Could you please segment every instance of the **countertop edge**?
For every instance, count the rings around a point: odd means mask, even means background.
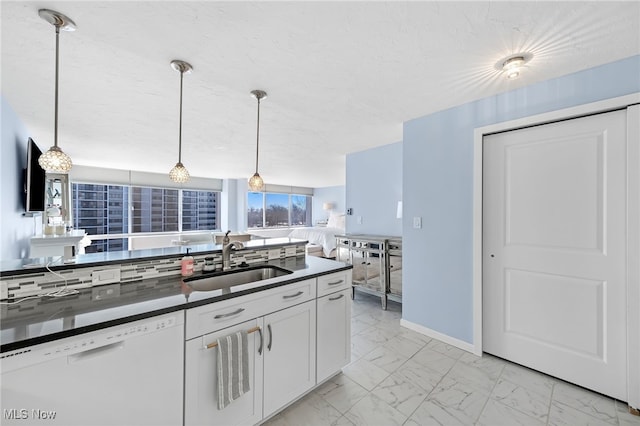
[[[278,281],[261,287],[244,290],[224,295],[211,296],[211,298],[199,300],[164,308],[149,311],[143,313],[125,316],[120,318],[49,334],[30,338],[6,344],[0,345],[0,353],[4,353],[83,334],[95,331],[161,315],[202,306],[259,292],[314,278],[321,276],[352,269],[352,265],[348,264],[339,264],[341,265],[319,272],[315,272],[293,278],[288,278],[284,276]]]

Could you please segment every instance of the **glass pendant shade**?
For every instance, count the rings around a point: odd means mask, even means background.
[[[264,186],[264,182],[260,175],[256,172],[248,181],[249,187],[252,191],[260,191],[262,190]]]
[[[181,162],[179,162],[169,171],[169,176],[171,180],[177,183],[184,183],[188,181],[190,177],[189,172]]]
[[[38,158],[39,165],[47,172],[54,173],[68,173],[72,167],[72,162],[70,157],[66,154],[57,146],[53,146],[47,151]]]

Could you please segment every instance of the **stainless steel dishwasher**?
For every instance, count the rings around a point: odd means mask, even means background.
[[[3,425],[19,424],[99,425],[178,425],[183,423],[183,409],[184,311],[145,319],[4,353],[1,357],[2,383],[1,404]]]

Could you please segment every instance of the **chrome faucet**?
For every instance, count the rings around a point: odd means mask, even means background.
[[[231,265],[230,258],[230,253],[232,249],[236,250],[240,250],[244,248],[244,246],[241,242],[237,241],[233,241],[223,246],[222,254],[223,262],[223,271],[229,269]]]

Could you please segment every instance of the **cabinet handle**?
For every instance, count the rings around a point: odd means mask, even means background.
[[[260,338],[260,342],[258,350],[259,355],[262,355],[263,347],[263,336],[262,331],[259,327],[258,330]]]
[[[333,301],[341,299],[343,296],[344,298],[344,294],[341,294],[335,297],[327,299],[330,301]]]
[[[86,350],[82,352],[72,355],[68,356],[68,362],[71,363],[93,358],[109,352],[123,348],[125,343],[124,341],[119,341],[100,347]]]
[[[285,299],[288,299],[297,297],[305,293],[302,291],[300,291],[296,293],[291,295],[286,295],[282,296],[284,300]]]
[[[343,282],[344,280],[341,279],[335,282],[331,282],[327,284],[330,286],[337,285]]]
[[[271,326],[269,323],[267,326],[269,333],[269,342],[267,346],[268,350],[271,351],[272,341],[272,331]]]
[[[362,265],[366,265],[367,263],[363,261],[364,262],[361,262]]]
[[[214,316],[214,319],[219,319],[228,317],[233,316],[239,314],[245,310],[244,308],[240,308],[235,311],[225,314],[219,314]]]

